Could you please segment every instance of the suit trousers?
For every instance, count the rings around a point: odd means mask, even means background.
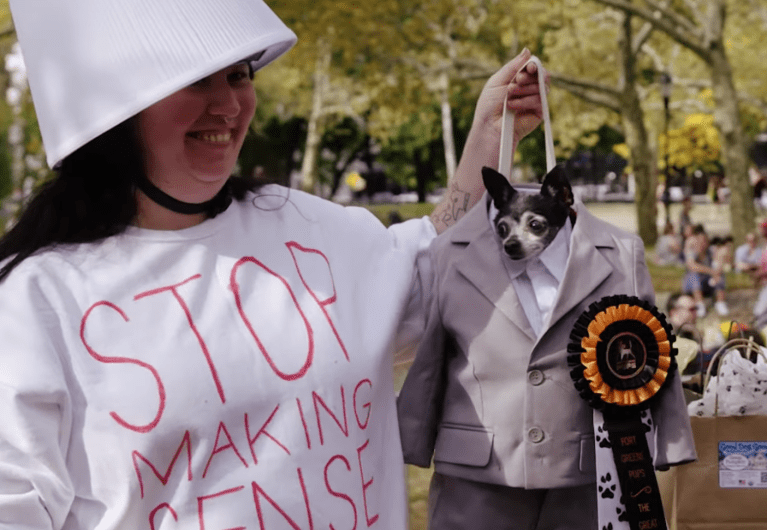
[[[550,489],[525,489],[471,481],[457,477],[434,473],[430,486],[428,513],[428,530],[598,530],[596,484],[590,484],[574,487]]]

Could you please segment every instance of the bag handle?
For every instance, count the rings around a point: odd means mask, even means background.
[[[547,172],[551,171],[556,164],[547,97],[544,71],[540,60],[533,55],[525,64],[520,71],[524,70],[528,64],[533,63],[537,66],[538,83],[542,106],[543,121],[544,125],[546,160]],[[508,93],[504,103],[503,112],[498,172],[511,179],[514,123],[514,112],[508,112]]]
[[[750,358],[751,353],[756,353],[761,356],[764,361],[767,362],[767,356],[754,341],[753,338],[735,338],[730,340],[723,345],[715,352],[710,361],[706,372],[704,381],[702,383],[703,393],[708,386],[711,376],[711,372],[716,360],[720,360],[717,366],[717,374],[716,387],[714,391],[715,396],[714,411],[714,416],[718,416],[718,407],[719,383],[721,379],[722,367],[722,362],[727,355],[734,353],[741,354],[738,348],[747,348],[746,351]]]

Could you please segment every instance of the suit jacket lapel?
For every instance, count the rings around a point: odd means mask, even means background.
[[[615,243],[609,235],[604,234],[595,223],[595,218],[580,204],[576,205],[577,219],[573,229],[570,246],[570,254],[564,276],[558,292],[549,327],[553,327],[561,318],[590,295],[595,290],[612,274],[612,266],[600,252],[597,247],[614,247]]]
[[[502,261],[503,257],[501,248],[490,225],[487,211],[488,195],[486,194],[452,230],[451,238],[452,244],[466,245],[465,250],[458,254],[455,264],[456,269],[505,315],[508,319],[533,340],[535,339],[535,334],[528,320]]]

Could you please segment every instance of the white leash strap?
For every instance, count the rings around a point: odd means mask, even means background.
[[[524,70],[531,62],[537,65],[537,70],[539,90],[541,99],[545,138],[545,147],[547,172],[551,171],[556,164],[547,97],[546,90],[544,70],[540,61],[536,56],[532,56],[520,71]],[[503,112],[498,171],[510,180],[512,173],[512,167],[514,120],[514,112],[508,112],[508,94],[504,103]]]

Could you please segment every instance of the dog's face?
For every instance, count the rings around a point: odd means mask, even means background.
[[[494,220],[496,232],[502,241],[505,253],[512,259],[519,260],[538,256],[553,240],[567,219],[573,200],[572,190],[563,168],[557,166],[544,178],[541,190],[539,194],[521,193],[515,190],[504,176],[489,167],[483,168],[482,173],[485,186],[499,212]]]

